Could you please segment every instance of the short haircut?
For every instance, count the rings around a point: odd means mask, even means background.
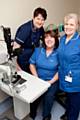
[[[59,45],[59,41],[58,37],[59,39],[58,29],[54,29],[56,30],[49,30],[44,33],[44,39],[43,43],[44,47],[46,47],[45,43],[45,39],[48,35],[54,38],[55,38],[55,49],[57,49]]]
[[[70,19],[74,19],[77,25],[78,23],[79,25],[79,18],[77,14],[73,13],[71,13],[67,14],[64,18],[64,23]]]
[[[35,9],[33,15],[34,18],[38,16],[40,14],[41,14],[45,21],[47,18],[47,13],[45,9],[40,7],[39,7]]]

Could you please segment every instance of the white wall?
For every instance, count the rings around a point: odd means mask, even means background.
[[[58,24],[62,22],[63,20],[64,15],[69,12],[74,12],[78,13],[78,10],[79,10],[78,7],[78,1],[80,0],[76,1],[78,0],[0,0],[0,16],[1,14],[0,21],[0,25],[5,25],[3,26],[11,27],[11,28],[12,35],[13,39],[18,26],[23,23],[27,21],[32,18],[32,13],[34,9],[40,6],[40,7],[44,7],[47,10],[48,14],[48,18],[45,24],[45,26],[49,24],[49,23],[53,23]]]
[[[78,0],[78,4],[79,16],[80,14],[80,0]]]

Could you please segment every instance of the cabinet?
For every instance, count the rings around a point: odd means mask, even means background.
[[[6,99],[9,97],[8,95],[1,90],[0,91],[0,104]]]

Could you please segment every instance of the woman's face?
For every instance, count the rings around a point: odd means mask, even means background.
[[[65,32],[67,36],[71,36],[76,32],[77,28],[76,20],[72,18],[70,19],[65,21],[64,28]]]
[[[43,26],[45,21],[41,14],[37,14],[39,15],[33,18],[33,23],[35,27],[39,29],[40,28]]]
[[[45,39],[45,43],[47,48],[54,48],[55,44],[55,38],[50,36],[49,34],[47,35],[46,35]]]

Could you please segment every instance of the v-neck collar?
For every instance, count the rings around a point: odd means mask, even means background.
[[[68,44],[72,41],[76,40],[80,37],[79,36],[78,32],[75,32],[75,33],[70,40],[66,43],[65,44],[66,40],[66,33],[64,36],[64,44],[67,45]]]

